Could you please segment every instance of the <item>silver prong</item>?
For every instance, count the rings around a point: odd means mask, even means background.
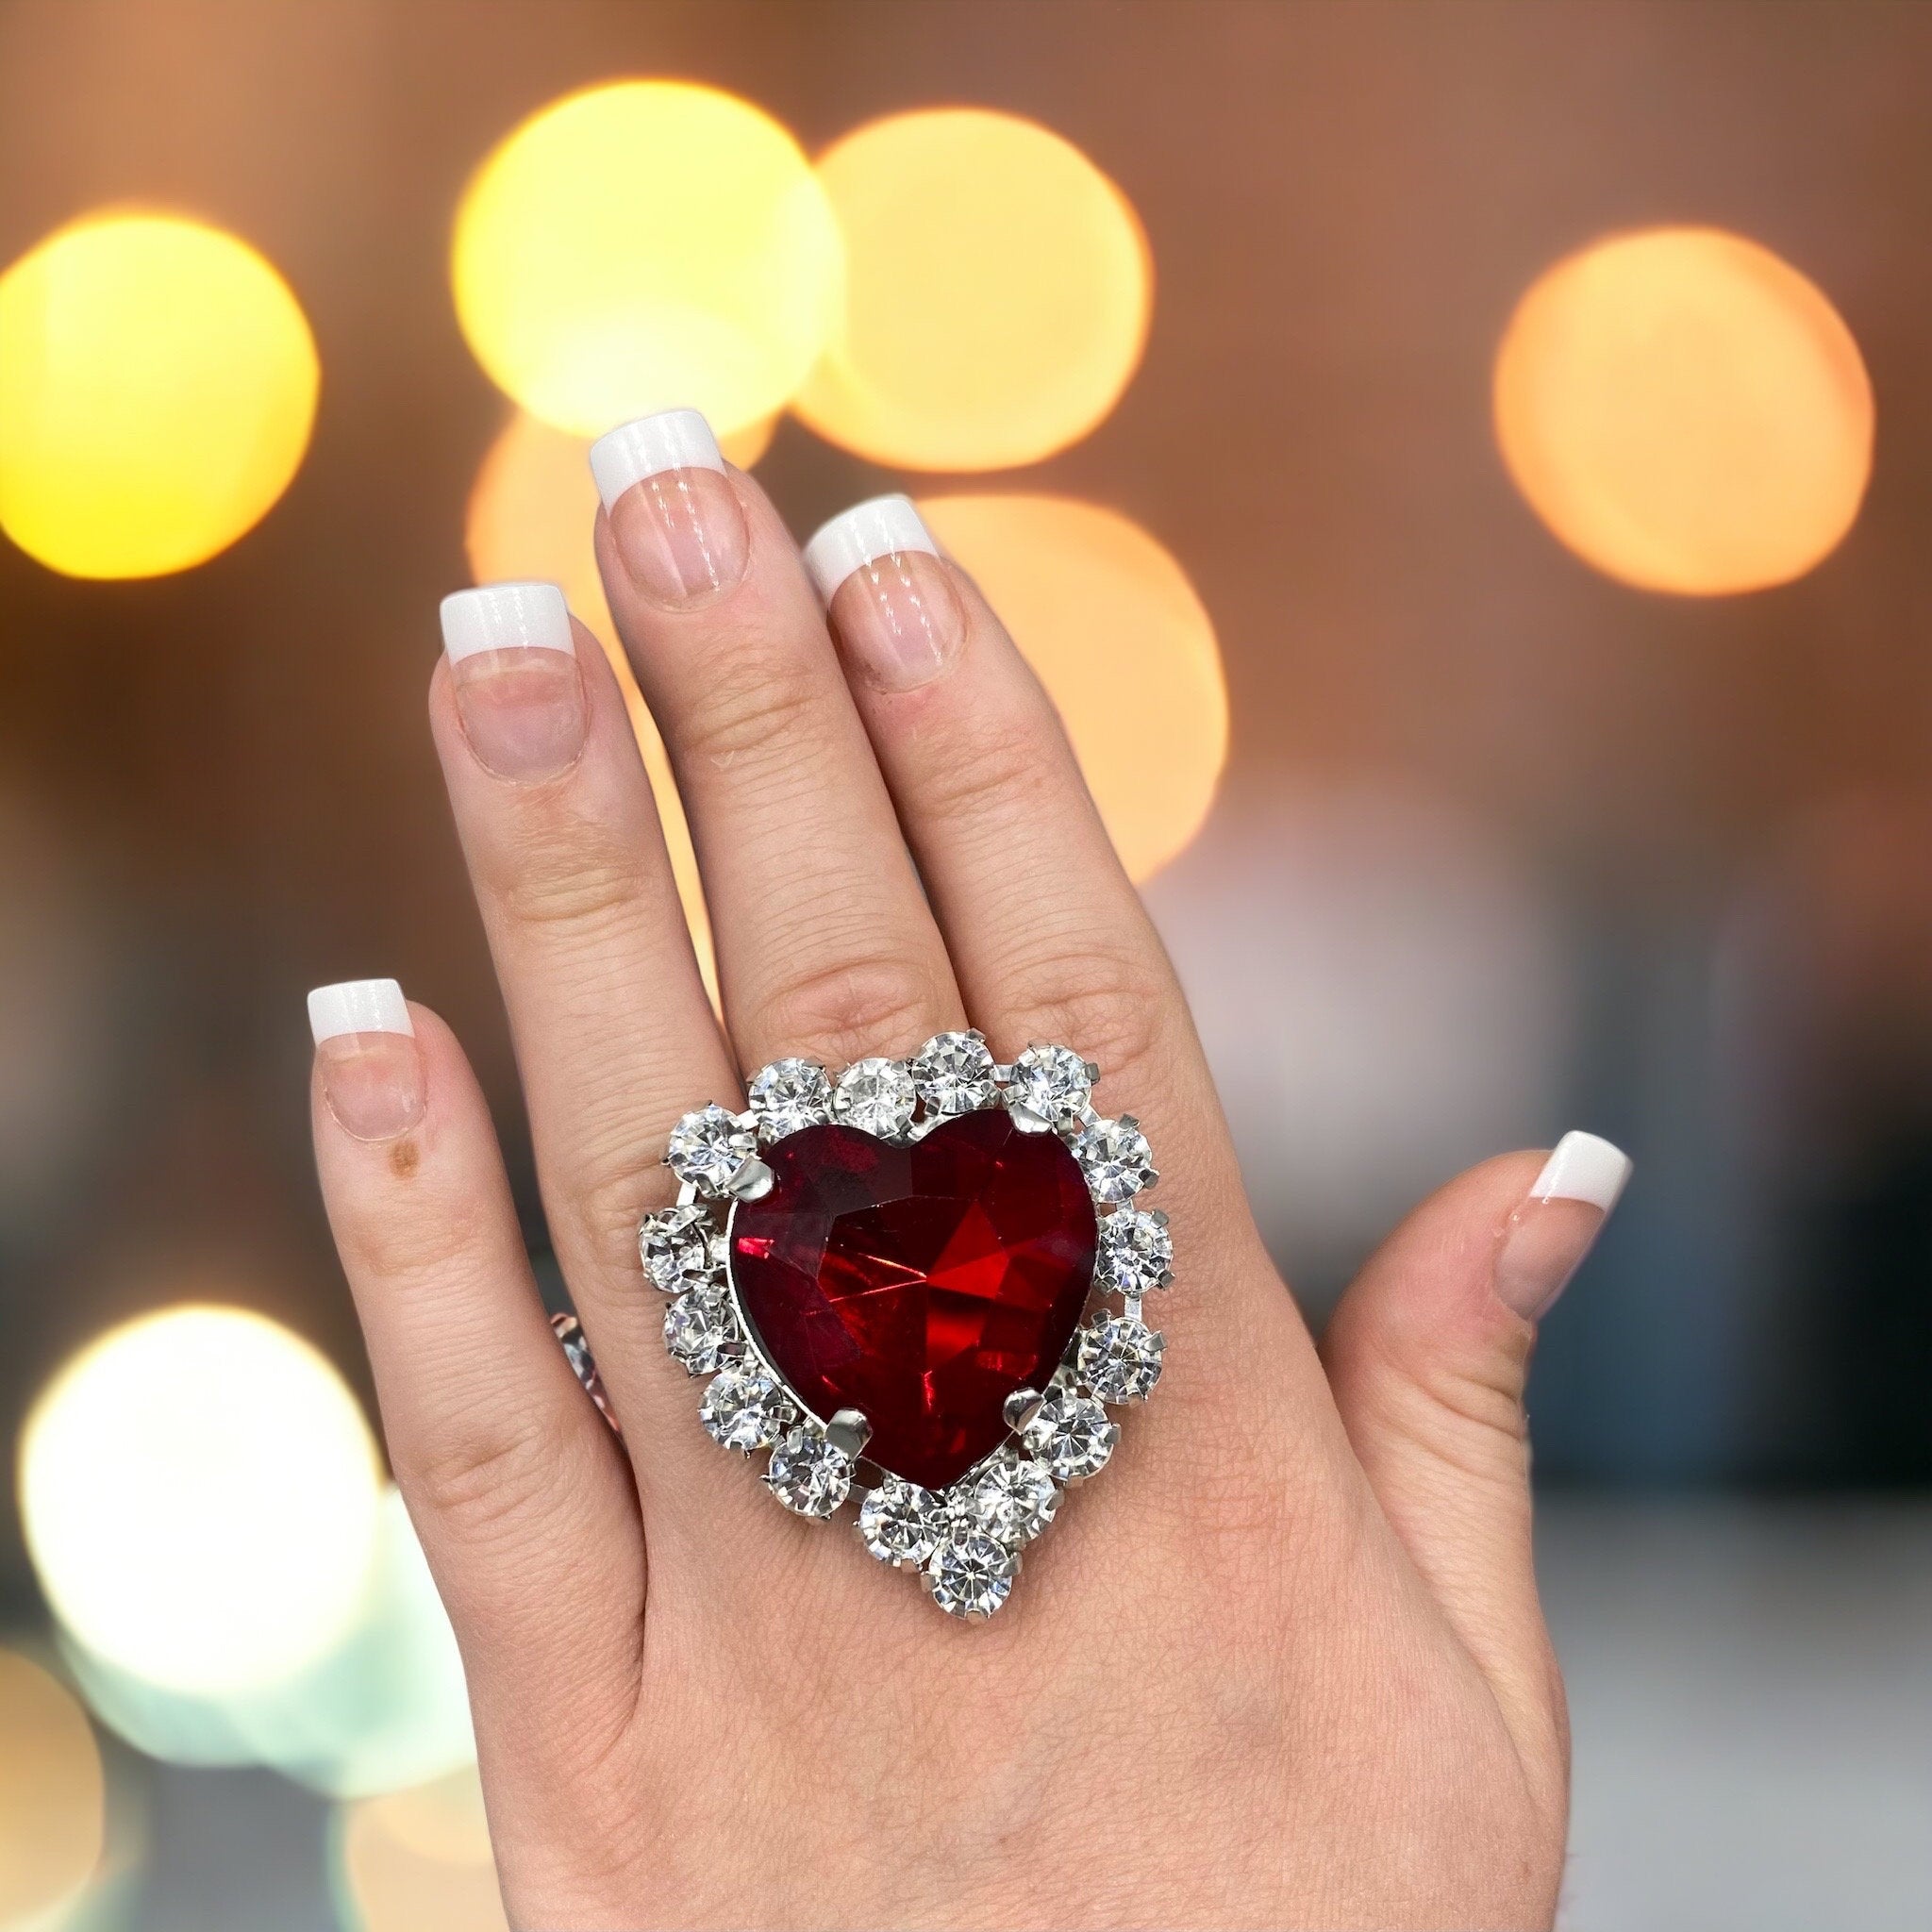
[[[1165,1227],[1169,1225],[1169,1216],[1166,1210],[1157,1208],[1148,1211],[1151,1219],[1158,1226]]]
[[[854,1407],[843,1407],[835,1411],[825,1428],[826,1439],[849,1457],[856,1459],[871,1438],[873,1426],[862,1411]]]
[[[1101,1068],[1097,1063],[1091,1061],[1084,1062],[1087,1076],[1090,1081],[1097,1081],[1101,1075]]]
[[[774,1178],[772,1168],[759,1158],[753,1157],[743,1161],[724,1187],[723,1191],[733,1199],[742,1202],[758,1200],[771,1191]]]
[[[1008,1102],[1008,1109],[1015,1126],[1021,1131],[1031,1134],[1051,1132],[1051,1124],[1023,1105]]]
[[[1041,1391],[1029,1387],[1023,1387],[1012,1391],[1006,1399],[1003,1409],[1004,1418],[1011,1430],[1024,1430],[1038,1413],[1042,1398]]]

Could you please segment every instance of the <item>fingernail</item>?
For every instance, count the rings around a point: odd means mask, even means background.
[[[1496,1261],[1494,1291],[1505,1304],[1528,1320],[1537,1320],[1552,1306],[1587,1256],[1632,1172],[1631,1159],[1609,1141],[1586,1132],[1573,1131],[1562,1138],[1509,1222]]]
[[[824,525],[805,547],[805,562],[831,616],[841,648],[856,660],[870,682],[886,691],[908,691],[933,679],[952,661],[964,637],[964,613],[938,546],[909,498],[891,494],[862,503]]]
[[[408,1005],[396,980],[379,979],[341,983],[313,990],[307,1000],[325,1102],[338,1124],[355,1139],[367,1141],[391,1141],[421,1120],[425,1103],[423,1063]]]
[[[643,418],[612,430],[592,444],[588,457],[624,568],[638,589],[659,603],[675,608],[700,601],[734,587],[743,575],[748,554],[748,534],[743,513],[716,441],[702,413],[680,408]]]
[[[586,727],[584,695],[569,613],[561,591],[554,583],[508,581],[456,592],[441,600],[441,626],[456,702],[467,741],[479,761],[496,776],[525,783],[551,777],[572,767],[582,752]]]

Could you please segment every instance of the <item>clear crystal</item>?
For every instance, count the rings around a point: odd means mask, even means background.
[[[910,1072],[919,1094],[929,1112],[942,1116],[971,1111],[991,1105],[996,1093],[993,1058],[982,1040],[968,1032],[947,1032],[931,1038],[910,1063]]]
[[[1091,1190],[1097,1199],[1108,1204],[1123,1204],[1158,1180],[1147,1141],[1131,1117],[1100,1121],[1081,1134],[1074,1148],[1087,1174]]]
[[[1058,1480],[1068,1482],[1092,1475],[1106,1464],[1119,1437],[1118,1426],[1109,1420],[1099,1401],[1058,1381],[1044,1393],[1038,1412],[1021,1434],[1026,1450],[1045,1463]]]
[[[832,1100],[835,1116],[845,1124],[883,1139],[893,1139],[903,1135],[912,1117],[917,1097],[911,1074],[901,1061],[881,1058],[868,1058],[851,1065],[839,1077]]]
[[[1079,1331],[1076,1372],[1085,1387],[1105,1403],[1121,1403],[1145,1399],[1158,1380],[1162,1365],[1164,1336],[1128,1316],[1106,1315]]]
[[[995,1539],[979,1532],[957,1525],[941,1540],[924,1568],[934,1602],[950,1614],[974,1622],[990,1616],[1006,1602],[1018,1571],[1018,1557]]]
[[[757,1142],[753,1129],[718,1104],[714,1103],[683,1117],[672,1132],[665,1162],[679,1178],[713,1193],[721,1192],[742,1164],[756,1154]]]
[[[666,1309],[663,1324],[664,1341],[668,1352],[692,1374],[712,1374],[721,1365],[721,1351],[740,1339],[737,1322],[728,1301],[722,1295],[697,1289],[676,1297]]]
[[[640,1228],[640,1255],[647,1279],[665,1293],[678,1293],[709,1276],[714,1257],[714,1230],[708,1211],[693,1203],[647,1214]]]
[[[1010,1547],[1017,1547],[1038,1536],[1052,1521],[1061,1496],[1049,1468],[1041,1460],[1020,1457],[1008,1449],[996,1455],[948,1497],[948,1513],[956,1524],[981,1531]]]
[[[725,1365],[710,1381],[700,1405],[699,1417],[706,1429],[719,1444],[747,1453],[776,1441],[783,1423],[781,1401],[774,1380],[754,1362]]]
[[[805,1127],[824,1123],[831,1117],[831,1086],[824,1067],[813,1061],[791,1057],[772,1063],[761,1069],[749,1084],[748,1096],[752,1111],[757,1115],[759,1136],[767,1141],[779,1140]]]
[[[1017,1057],[1008,1090],[1008,1100],[1020,1104],[1039,1118],[1055,1124],[1077,1119],[1091,1103],[1091,1080],[1081,1056],[1063,1046],[1032,1045]]]
[[[895,1567],[923,1567],[945,1526],[939,1500],[930,1491],[890,1473],[864,1499],[858,1516],[858,1530],[870,1555]]]
[[[1135,1297],[1165,1288],[1171,1278],[1173,1257],[1172,1236],[1164,1221],[1144,1210],[1124,1208],[1101,1221],[1096,1277],[1101,1284]]]
[[[852,1459],[820,1430],[800,1425],[788,1430],[774,1448],[763,1480],[781,1503],[795,1513],[810,1517],[830,1517],[846,1499],[852,1477]]]

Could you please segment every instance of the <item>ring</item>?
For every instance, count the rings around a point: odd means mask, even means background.
[[[781,1505],[804,1517],[828,1519],[858,1494],[857,1534],[875,1559],[917,1574],[933,1601],[953,1616],[982,1621],[1008,1601],[1024,1546],[1056,1518],[1065,1487],[1096,1474],[1119,1441],[1107,1407],[1145,1399],[1161,1374],[1164,1338],[1141,1320],[1142,1296],[1173,1282],[1168,1217],[1132,1205],[1158,1178],[1146,1139],[1132,1117],[1102,1118],[1091,1103],[1098,1068],[1066,1046],[1035,1044],[1003,1066],[974,1031],[940,1033],[908,1059],[862,1058],[834,1077],[810,1059],[780,1058],[754,1075],[742,1113],[713,1104],[683,1116],[671,1134],[665,1162],[680,1183],[677,1205],[643,1218],[639,1249],[646,1280],[671,1298],[662,1324],[667,1352],[693,1376],[708,1376],[698,1417],[715,1441],[746,1455],[769,1451],[763,1481]]]

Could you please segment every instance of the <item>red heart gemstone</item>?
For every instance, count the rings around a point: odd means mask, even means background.
[[[774,1179],[770,1192],[733,1210],[730,1266],[740,1306],[762,1349],[791,1388],[822,1421],[843,1407],[861,1409],[873,1426],[865,1454],[886,1469],[931,1489],[950,1485],[1006,1437],[1005,1399],[1019,1387],[1045,1388],[1077,1325],[1091,1285],[1097,1241],[1095,1211],[1077,1160],[1055,1134],[1019,1132],[1005,1110],[985,1109],[952,1118],[908,1147],[891,1144],[838,1124],[803,1128],[765,1151]]]

